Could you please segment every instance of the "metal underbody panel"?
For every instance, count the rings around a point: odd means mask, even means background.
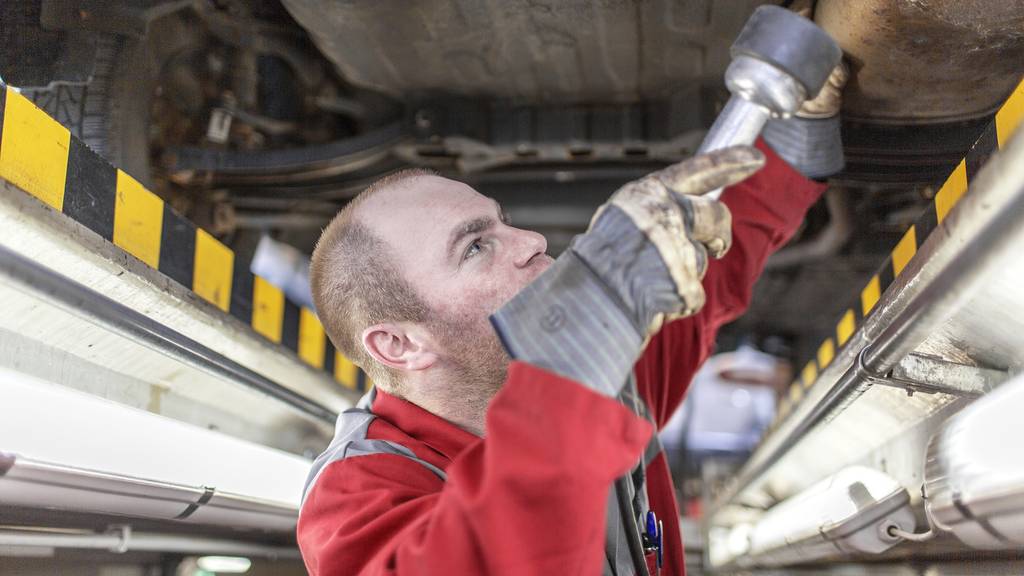
[[[1024,58],[1024,3],[1017,0],[872,0],[820,0],[815,6],[815,20],[842,45],[857,81],[844,94],[844,113],[848,118],[867,119],[877,122],[941,122],[976,117],[994,109],[1016,85]]]
[[[660,0],[650,2],[574,0],[570,2],[524,0],[504,1],[327,3],[310,0],[283,0],[286,7],[348,81],[404,99],[415,93],[441,92],[463,96],[489,96],[534,103],[594,103],[633,102],[659,99],[690,86],[719,81],[729,61],[729,47],[745,20],[762,1]],[[851,117],[886,122],[934,122],[976,117],[990,111],[1013,89],[1024,52],[1024,34],[1020,34],[1024,5],[1018,0],[994,3],[983,0],[874,0],[859,2],[822,0],[815,5],[815,20],[839,42],[850,59],[855,79],[846,92],[845,112]]]
[[[314,0],[284,0],[284,4],[346,78],[356,84],[403,97],[412,92],[440,91],[457,94],[499,96],[521,101],[570,103],[629,102],[661,97],[695,82],[719,81],[729,61],[728,47],[753,9],[764,1],[754,0],[715,2],[708,0],[636,2],[621,0],[606,2],[576,0],[569,2],[521,0],[505,1],[431,1],[411,3],[401,1],[325,3]]]

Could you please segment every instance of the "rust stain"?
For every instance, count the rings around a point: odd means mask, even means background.
[[[853,76],[845,95],[844,111],[851,117],[928,121],[953,120],[980,116],[989,113],[1003,101],[1024,73],[1024,1],[993,2],[981,0],[861,0],[854,2],[839,0],[820,0],[814,18],[840,42],[850,62]]]

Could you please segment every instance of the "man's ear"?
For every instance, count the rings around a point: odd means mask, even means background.
[[[428,336],[417,325],[401,323],[382,323],[366,328],[362,334],[362,343],[364,348],[375,360],[388,367],[399,370],[416,371],[427,369],[436,363],[438,356],[434,349]]]

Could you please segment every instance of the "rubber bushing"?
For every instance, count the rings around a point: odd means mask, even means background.
[[[842,57],[842,51],[836,42],[821,28],[809,20],[789,10],[777,6],[765,5],[757,8],[747,21],[731,48],[731,56],[747,55],[766,61],[787,72],[802,84],[811,98],[817,94]]]

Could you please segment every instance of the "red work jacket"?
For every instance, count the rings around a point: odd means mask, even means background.
[[[479,438],[411,403],[379,391],[371,409],[376,416],[367,430],[367,438],[393,441],[447,474],[447,481],[415,461],[397,454],[374,454],[343,459],[324,466],[304,501],[298,523],[298,540],[308,571],[314,576],[600,575],[604,560],[606,505],[611,484],[638,462],[653,432],[651,424],[616,401],[595,393],[574,382],[525,363],[512,362],[505,385],[488,407],[485,438]],[[639,390],[658,426],[664,425],[682,400],[693,375],[712,350],[718,328],[744,312],[766,258],[790,238],[824,187],[803,177],[762,145],[769,160],[765,168],[746,181],[726,190],[721,199],[732,211],[734,243],[727,256],[710,264],[704,282],[708,302],[697,315],[670,323],[653,339],[634,368]],[[646,468],[650,508],[664,520],[665,563],[661,574],[684,575],[684,562],[674,490],[663,453]]]

